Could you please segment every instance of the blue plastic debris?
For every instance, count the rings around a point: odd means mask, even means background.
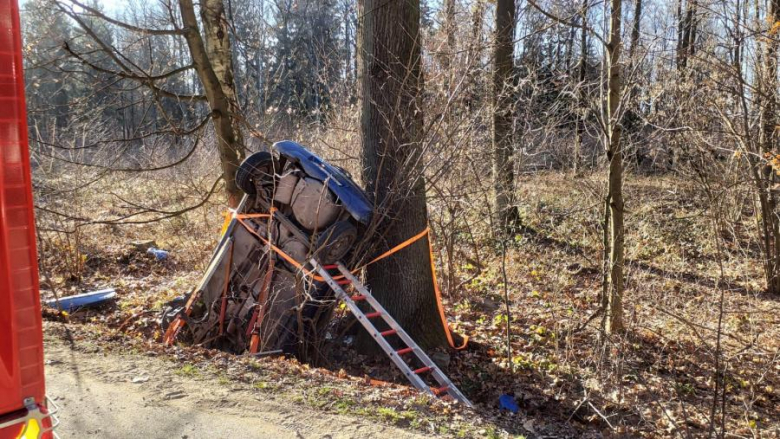
[[[518,413],[519,408],[515,399],[513,395],[504,394],[499,397],[499,401],[500,409],[502,410],[506,409],[513,413]]]
[[[116,294],[115,289],[110,288],[108,289],[100,290],[61,298],[59,301],[59,309],[57,300],[46,300],[46,305],[62,311],[66,311],[70,312],[75,309],[82,307],[99,305],[115,298]]]
[[[147,249],[146,253],[149,254],[153,255],[157,261],[163,261],[168,259],[169,253],[170,252],[160,249],[158,249],[154,247],[149,247],[151,248]]]

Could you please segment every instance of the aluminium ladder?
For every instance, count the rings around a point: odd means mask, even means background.
[[[313,258],[309,261],[313,267],[346,305],[357,319],[374,338],[379,345],[392,361],[415,387],[437,397],[447,395],[469,407],[474,407],[471,403],[429,357],[387,312],[362,283],[340,262],[333,265],[321,265]],[[392,347],[387,338],[394,335],[399,337],[406,347],[399,349]],[[405,360],[406,355],[414,356],[423,366],[414,370]],[[437,388],[430,387],[422,378],[423,374],[428,374],[441,386]],[[372,319],[379,319],[385,322],[390,329],[381,331],[373,324]],[[357,302],[365,301],[373,308],[373,312],[365,313],[358,307]],[[352,285],[360,294],[351,297],[341,285]],[[337,280],[328,272],[332,269],[337,269],[345,279]]]

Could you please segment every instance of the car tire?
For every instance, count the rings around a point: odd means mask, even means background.
[[[239,166],[236,172],[235,179],[236,184],[245,194],[254,195],[257,193],[257,188],[258,184],[268,183],[272,182],[277,166],[276,161],[271,153],[263,151],[252,154],[246,158]]]
[[[321,233],[319,235],[316,248],[317,250],[317,258],[320,263],[326,265],[332,264],[342,259],[351,249],[357,239],[358,232],[356,227],[348,221],[338,221],[330,226]]]

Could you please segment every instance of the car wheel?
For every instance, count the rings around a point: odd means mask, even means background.
[[[346,255],[351,249],[357,239],[357,228],[351,223],[347,221],[340,221],[333,224],[319,235],[317,243],[317,258],[320,263],[326,265],[332,264],[338,261]]]
[[[235,181],[238,187],[244,192],[250,195],[256,195],[258,185],[272,182],[277,165],[276,161],[271,153],[263,151],[252,154],[241,163],[236,172]]]

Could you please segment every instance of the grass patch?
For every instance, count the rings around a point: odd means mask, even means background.
[[[175,374],[185,377],[194,378],[200,376],[200,372],[197,367],[191,364],[185,364],[180,368],[175,371]]]

